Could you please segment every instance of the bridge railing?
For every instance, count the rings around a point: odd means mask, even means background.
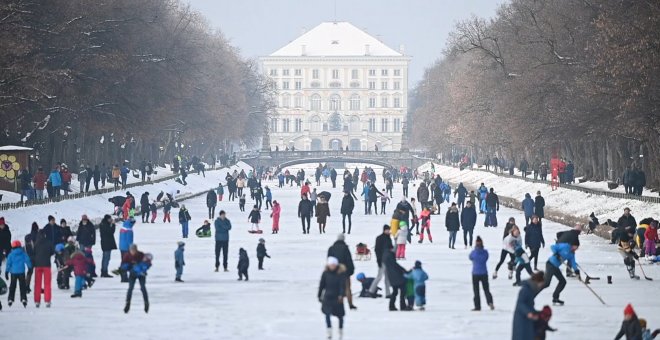
[[[308,158],[336,158],[340,157],[361,158],[395,159],[402,158],[410,158],[412,153],[405,151],[356,151],[336,150],[314,151],[295,151],[272,151],[267,154],[274,160],[281,159]]]

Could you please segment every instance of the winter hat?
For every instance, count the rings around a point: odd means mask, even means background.
[[[48,216],[48,221],[50,222],[51,221],[55,221],[55,218],[51,215]]]
[[[0,224],[4,225],[5,224],[5,220],[4,217],[0,217]]]
[[[536,194],[540,196],[541,194],[540,190],[539,192],[538,190]]]
[[[259,238],[258,242],[261,243],[265,243],[265,240],[263,238]]]
[[[403,221],[400,221],[399,224],[400,227],[406,227],[408,226],[407,222]]]
[[[357,274],[356,279],[359,281],[364,280],[366,277],[364,273],[361,272]]]
[[[552,316],[552,308],[547,305],[545,305],[541,311],[539,316],[542,320],[549,321]]]
[[[177,244],[179,247],[184,246],[185,246],[185,242],[181,241],[178,241]]]
[[[337,240],[340,241],[344,241],[345,239],[345,237],[343,233],[339,234],[338,233]]]
[[[22,245],[20,241],[18,240],[14,240],[13,242],[12,240],[11,247],[14,248],[20,248]]]
[[[60,243],[58,243],[55,247],[56,254],[57,253],[61,253],[65,248],[64,244]]]
[[[388,230],[390,230],[390,226],[385,224],[384,226],[383,224],[383,231]]]
[[[415,260],[414,268],[421,268],[422,264],[421,261],[417,260],[416,262]]]
[[[625,307],[624,311],[624,315],[634,315],[635,313],[635,312],[631,304],[630,303]]]
[[[476,246],[481,247],[483,247],[483,241],[481,237],[479,236],[477,236],[476,239]]]
[[[335,257],[330,256],[330,257],[327,258],[327,265],[338,265],[339,263],[338,259]]]

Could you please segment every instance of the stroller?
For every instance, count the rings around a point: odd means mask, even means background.
[[[369,261],[371,258],[371,252],[367,246],[367,245],[362,243],[358,243],[356,246],[356,253],[355,260],[360,261]]]

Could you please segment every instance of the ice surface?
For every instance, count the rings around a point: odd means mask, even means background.
[[[318,191],[326,190],[332,193],[327,234],[321,235],[313,227],[311,235],[303,235],[297,218],[298,188],[276,188],[276,182],[264,183],[273,189],[273,197],[282,204],[280,235],[269,234],[271,220],[267,211],[262,212],[264,235],[248,234],[247,212],[239,213],[238,202],[220,202],[218,209],[225,209],[233,224],[230,239],[230,273],[213,273],[214,240],[192,237],[186,241],[184,284],[174,283],[173,253],[181,236],[176,220],[178,209],[172,211],[173,224],[136,224],[135,239],[141,250],[154,253],[154,264],[146,281],[152,303],[150,313],[144,314],[139,290],[134,291],[132,312],[126,316],[122,311],[126,288],[118,279],[99,279],[92,289],[84,291],[82,299],[70,299],[71,292],[54,290],[52,309],[16,306],[8,308],[5,302],[0,316],[3,338],[48,339],[70,339],[73,334],[92,336],[95,340],[128,337],[137,339],[325,339],[325,328],[316,293],[327,250],[341,230],[340,205],[340,186],[332,190],[330,182],[322,182]],[[436,242],[407,245],[408,259],[401,264],[409,269],[415,260],[421,260],[431,279],[427,283],[427,311],[402,313],[387,311],[387,299],[355,299],[358,311],[347,311],[344,339],[510,339],[513,310],[518,291],[506,277],[505,267],[500,270],[500,279],[490,280],[496,311],[472,312],[471,266],[460,231],[456,250],[448,249],[443,217],[448,204],[442,204],[442,216],[432,216],[432,231]],[[640,317],[645,317],[652,328],[660,327],[657,281],[631,281],[615,248],[596,236],[582,236],[577,261],[591,275],[603,278],[590,284],[609,305],[604,307],[578,280],[570,279],[561,297],[567,302],[565,307],[556,307],[550,324],[560,330],[556,333],[548,333],[548,339],[611,339],[619,329],[625,304],[631,302]],[[39,207],[35,210],[7,212],[8,222],[14,230],[26,231],[33,219],[43,222],[46,214],[57,212],[58,217],[76,218],[83,210],[94,216],[110,211],[110,205],[100,197],[83,204],[80,200]],[[386,215],[363,216],[363,201],[356,201],[352,234],[346,237],[352,251],[358,242],[367,243],[372,250],[375,237],[380,233],[382,225],[389,222],[393,205],[388,206]],[[503,224],[510,215],[523,220],[521,211],[502,208],[498,214],[499,228],[483,228],[483,215],[479,215],[475,235],[481,235],[490,254],[489,267],[491,273],[499,257]],[[185,202],[192,216],[191,233],[208,217],[204,196]],[[250,256],[250,282],[238,282],[236,269],[239,247],[244,247]],[[544,221],[544,234],[549,246],[541,250],[539,267],[544,267],[555,232],[566,229],[562,225]],[[265,261],[265,271],[256,271],[256,250],[258,237],[265,238],[268,251],[272,258]],[[208,171],[206,181],[191,174],[189,190],[217,185],[216,175]],[[375,258],[370,261],[356,262],[356,271],[372,276],[376,274]],[[540,293],[536,300],[537,309],[550,302],[556,279],[549,289]],[[495,185],[499,192],[525,191],[515,185],[497,181]],[[553,208],[566,204],[546,190],[547,205]],[[646,274],[660,279],[658,267],[646,266]],[[402,197],[401,185],[396,184],[394,191],[395,202]],[[119,266],[119,253],[114,252],[110,267]],[[353,293],[359,292],[360,284],[353,278]],[[98,245],[95,249],[96,262],[100,265],[100,251]],[[606,275],[613,275],[613,285],[606,284]]]

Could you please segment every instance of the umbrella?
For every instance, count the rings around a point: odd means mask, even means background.
[[[328,191],[324,191],[318,194],[319,197],[323,197],[326,201],[330,201],[329,200],[331,197],[331,193],[327,192]]]

